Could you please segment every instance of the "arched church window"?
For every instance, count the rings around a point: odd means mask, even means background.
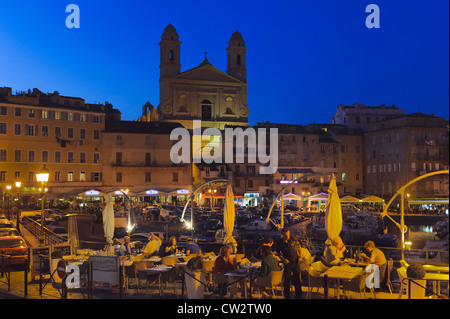
[[[241,56],[239,53],[237,56],[237,65],[240,66],[241,64]]]
[[[207,101],[206,99],[202,101],[202,119],[206,119],[209,120],[211,119],[211,108],[212,104],[208,99]]]
[[[169,58],[172,63],[174,60],[174,52],[175,51],[171,50],[169,52]]]

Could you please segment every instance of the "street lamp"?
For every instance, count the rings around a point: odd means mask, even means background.
[[[42,193],[41,200],[41,227],[40,236],[39,241],[40,239],[40,244],[42,247],[45,243],[44,242],[44,202],[46,187],[49,177],[49,171],[44,164],[42,168],[40,169],[36,175],[36,178],[39,183],[41,183],[41,195]]]
[[[7,213],[9,221],[11,219],[10,212],[10,193],[12,186],[10,185],[8,185],[6,186],[8,198],[7,205]]]
[[[15,183],[17,194],[17,202],[16,219],[16,227],[19,232],[20,232],[20,196],[20,191],[21,183],[20,181],[16,181]]]

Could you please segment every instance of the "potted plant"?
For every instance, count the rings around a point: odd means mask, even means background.
[[[407,276],[409,280],[407,289],[408,293],[408,299],[425,299],[425,292],[426,280],[422,279],[426,276],[426,271],[421,264],[413,263],[406,269]]]
[[[206,282],[202,259],[201,255],[196,257],[192,258],[188,261],[186,266],[185,281],[188,299],[203,299],[204,295],[204,290]]]

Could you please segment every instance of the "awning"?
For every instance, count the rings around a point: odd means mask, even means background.
[[[104,193],[96,189],[89,189],[91,190],[87,190],[78,194],[77,196],[84,197],[95,197],[106,196],[106,193]]]
[[[187,196],[191,194],[191,191],[187,189],[177,189],[175,190],[170,192],[168,195],[172,196],[176,196],[185,195]]]
[[[376,196],[370,195],[371,196],[364,197],[362,200],[362,202],[368,203],[366,202],[376,203],[380,203],[384,202],[384,199],[381,198]]]
[[[348,195],[343,197],[340,200],[341,203],[357,203],[361,201],[357,198],[353,196]]]
[[[417,198],[413,199],[408,199],[408,204],[410,205],[414,205],[433,204],[449,204],[449,198]]]
[[[164,196],[168,195],[171,190],[163,189],[146,189],[148,190],[141,191],[136,194],[139,196]]]
[[[302,197],[292,193],[288,193],[283,196],[283,200],[302,200]]]
[[[312,195],[308,197],[309,202],[310,201],[313,201],[328,200],[328,193],[317,193],[319,194]]]

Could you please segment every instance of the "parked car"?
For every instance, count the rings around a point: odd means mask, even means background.
[[[20,264],[24,264],[26,259],[28,256],[28,247],[23,237],[19,236],[12,236],[8,237],[0,237],[0,254],[8,255],[12,257],[10,263],[12,265]]]
[[[0,228],[0,237],[15,236],[20,236],[20,235],[19,231],[15,228]]]
[[[3,228],[15,228],[15,226],[12,222],[5,218],[1,218],[0,221],[0,229]]]
[[[271,223],[266,221],[265,219],[262,219],[258,220],[254,220],[247,224],[240,227],[241,230],[270,230],[272,227]]]
[[[216,241],[216,231],[214,231],[210,230],[203,233],[197,238],[197,242],[199,243],[214,242]]]

